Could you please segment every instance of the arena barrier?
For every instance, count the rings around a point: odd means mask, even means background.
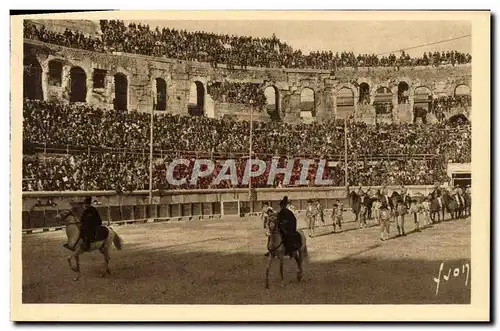
[[[304,212],[309,199],[319,199],[327,212],[331,209],[337,199],[343,202],[346,209],[350,208],[345,187],[290,187],[286,188],[261,188],[252,190],[251,195],[247,188],[235,189],[188,190],[153,191],[153,202],[149,203],[149,191],[126,192],[119,194],[113,191],[63,192],[22,192],[22,230],[26,233],[63,229],[63,224],[57,223],[55,216],[61,210],[70,208],[70,202],[82,202],[86,196],[91,196],[96,207],[105,223],[118,225],[127,224],[162,222],[195,221],[221,218],[227,216],[238,216],[243,217],[258,216],[264,202],[269,202],[272,207],[279,210],[279,202],[286,194],[300,215]],[[428,195],[432,190],[434,186],[406,186],[411,195],[420,194]],[[401,186],[388,186],[389,191],[399,191]],[[375,191],[379,187],[371,187]],[[350,187],[357,190],[359,187]]]

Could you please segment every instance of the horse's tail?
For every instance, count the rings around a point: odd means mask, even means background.
[[[121,237],[111,228],[109,228],[114,234],[113,243],[115,247],[119,250],[121,250],[123,247],[123,241]]]
[[[302,249],[299,250],[299,254],[301,254],[305,260],[306,259],[308,258],[307,240],[306,237],[303,232],[304,231],[300,231],[302,242]]]

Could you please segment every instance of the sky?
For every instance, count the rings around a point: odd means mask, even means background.
[[[280,39],[295,48],[301,49],[305,53],[316,50],[337,52],[351,51],[357,54],[373,53],[380,54],[434,42],[446,40],[471,34],[470,22],[464,21],[293,21],[277,20],[273,21],[243,20],[227,20],[223,21],[207,20],[203,21],[181,20],[160,21],[156,20],[146,21],[126,21],[126,25],[131,22],[147,24],[153,29],[157,26],[162,27],[167,27],[192,31],[204,31],[222,34],[251,36],[256,37],[270,37],[274,33]],[[471,37],[467,37],[430,46],[422,47],[406,51],[412,56],[421,56],[423,52],[449,50],[455,50],[467,53],[471,53]]]

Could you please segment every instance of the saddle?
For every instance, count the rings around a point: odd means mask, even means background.
[[[287,234],[286,238],[288,249],[291,251],[287,253],[290,253],[296,251],[300,249],[302,245],[302,240],[301,235],[299,232],[295,231],[295,232]]]
[[[96,230],[95,235],[95,237],[91,240],[90,241],[90,247],[86,247],[85,252],[90,252],[101,248],[105,240],[108,238],[109,234],[109,229],[105,226],[100,225]],[[69,250],[74,251],[76,247],[69,247],[67,243],[62,246]]]

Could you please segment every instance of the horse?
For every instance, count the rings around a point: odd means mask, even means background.
[[[433,223],[440,222],[441,220],[441,211],[444,219],[444,206],[439,202],[439,198],[434,196],[435,195],[430,194],[429,196],[430,200],[429,207],[429,215],[432,222]],[[436,218],[436,214],[437,216],[437,221]]]
[[[470,217],[471,215],[471,197],[470,193],[466,192],[465,192],[463,196],[464,200],[464,216],[466,217]]]
[[[361,209],[361,202],[360,197],[356,192],[352,191],[349,194],[350,200],[350,204],[352,213],[355,215],[355,219],[354,222],[357,222],[359,218],[359,216]]]
[[[271,214],[268,219],[268,239],[267,248],[269,252],[269,258],[266,273],[266,277],[265,286],[267,290],[269,287],[269,271],[274,258],[277,257],[280,261],[280,269],[281,283],[282,287],[284,278],[283,273],[283,265],[285,253],[284,241],[278,226],[277,214]],[[293,252],[292,256],[293,256],[297,264],[298,269],[297,274],[297,281],[300,282],[303,276],[303,262],[307,256],[307,247],[306,238],[302,230],[298,230],[301,240],[301,246]]]
[[[459,209],[460,207],[456,200],[453,197],[447,190],[444,190],[441,195],[442,199],[442,211],[443,221],[444,219],[445,209],[450,215],[452,220],[458,218]]]
[[[83,241],[80,235],[80,222],[71,210],[66,209],[59,212],[56,216],[56,220],[59,222],[65,222],[65,227],[67,239],[67,243],[62,246],[73,252],[67,259],[70,269],[79,274],[73,280],[78,281],[81,275],[80,270],[79,256],[86,252],[83,248]],[[123,239],[110,227],[100,226],[97,232],[96,237],[97,241],[91,243],[90,251],[98,250],[104,255],[105,267],[104,271],[101,275],[102,278],[111,273],[109,266],[110,256],[110,249],[113,244],[120,251],[123,247]],[[76,267],[73,267],[71,260],[74,259],[76,263]]]
[[[456,217],[463,217],[465,214],[466,204],[465,200],[464,195],[458,192],[457,192],[453,195],[452,195],[458,206],[456,213],[457,213]]]
[[[351,209],[355,216],[355,218],[354,222],[358,222],[359,220],[359,227],[361,228],[366,227],[366,219],[367,215],[366,215],[368,210],[366,204],[362,203],[361,200],[361,196],[356,193],[356,192],[353,191],[349,193]],[[366,196],[365,195],[365,199],[371,200],[372,199]]]

